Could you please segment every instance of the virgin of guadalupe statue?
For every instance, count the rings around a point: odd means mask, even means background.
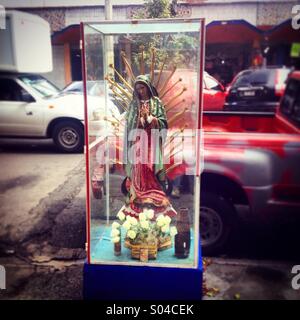
[[[165,178],[165,170],[163,160],[163,138],[161,135],[159,139],[154,142],[151,138],[151,131],[156,130],[160,132],[167,129],[168,125],[164,106],[158,96],[156,89],[151,83],[149,75],[141,75],[136,77],[133,89],[133,98],[129,106],[126,116],[126,123],[124,145],[124,158],[126,177],[126,184],[127,194],[125,204],[121,210],[124,214],[136,217],[146,208],[153,209],[155,216],[159,214],[173,216],[177,213],[173,208],[164,190]],[[139,141],[140,137],[133,139],[129,139],[131,131],[137,129],[141,130],[147,138],[143,148],[135,149],[134,145]],[[145,161],[133,161],[138,157]],[[145,152],[145,156],[141,156],[140,152]]]

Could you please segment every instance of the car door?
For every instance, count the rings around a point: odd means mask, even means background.
[[[204,96],[204,110],[211,111],[218,111],[223,110],[223,108],[225,101],[225,94],[223,86],[215,79],[213,77],[206,75],[204,78]]]
[[[16,79],[10,78],[0,78],[0,136],[40,136],[43,131],[43,105],[36,101],[32,96],[22,85],[18,83]]]

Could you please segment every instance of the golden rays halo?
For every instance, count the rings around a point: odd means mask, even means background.
[[[176,65],[171,63],[171,68],[165,78],[162,77],[163,73],[167,71],[165,67],[168,59],[167,55],[163,58],[157,72],[155,71],[157,50],[153,47],[149,48],[150,54],[148,54],[150,62],[149,70],[150,80],[151,82],[157,90],[159,97],[164,104],[167,115],[168,121],[170,117],[169,111],[180,104],[184,104],[185,100],[180,98],[187,89],[182,83],[182,78],[179,77],[170,83],[170,81],[174,76],[177,69]],[[109,82],[112,93],[115,99],[119,102],[123,110],[127,111],[133,95],[133,88],[132,84],[135,81],[136,77],[129,59],[124,51],[121,52],[121,57],[127,77],[126,79],[112,64],[108,65],[112,72],[105,76],[105,80]],[[139,66],[139,73],[138,75],[145,74],[146,70],[145,53],[145,47],[140,45],[138,54]],[[115,81],[114,75],[116,75],[120,82]]]
[[[151,82],[158,92],[158,96],[165,107],[169,127],[174,129],[170,137],[165,140],[164,147],[166,151],[166,156],[173,156],[183,148],[183,138],[177,141],[176,149],[173,145],[174,143],[174,137],[182,133],[187,126],[185,123],[185,113],[188,109],[186,105],[186,100],[181,96],[187,91],[187,87],[184,85],[181,77],[176,78],[174,75],[178,67],[172,62],[168,63],[168,58],[167,53],[162,59],[156,71],[157,57],[157,48],[151,47],[147,53],[144,46],[140,46],[139,51],[137,55],[138,59],[138,75],[146,74],[146,61],[145,57],[148,57],[149,63],[149,74]],[[121,59],[126,75],[126,79],[111,63],[109,66],[111,72],[105,76],[105,80],[109,83],[109,87],[114,98],[124,111],[127,112],[131,101],[133,97],[133,84],[136,78],[133,68],[125,52],[121,50]],[[124,124],[116,119],[104,118],[112,124],[113,124],[117,132],[124,128]],[[166,170],[170,171],[178,165],[174,164]],[[180,119],[180,128],[173,126]],[[177,112],[173,110],[182,105]],[[118,78],[119,82],[115,81],[115,76]],[[169,70],[165,67],[169,65]]]

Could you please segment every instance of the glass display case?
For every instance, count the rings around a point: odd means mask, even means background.
[[[204,42],[204,23],[202,19],[174,20],[156,20],[89,23],[82,24],[85,113],[85,121],[87,177],[87,242],[88,264],[163,267],[197,269],[201,263],[199,236],[199,216],[201,156],[201,115]],[[183,192],[177,193],[177,185],[184,185]],[[98,94],[88,95],[91,86]]]

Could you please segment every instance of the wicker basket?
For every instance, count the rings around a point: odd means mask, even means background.
[[[131,250],[131,256],[133,259],[137,259],[141,260],[141,249],[147,249],[148,253],[148,259],[156,259],[157,257],[157,253],[158,249],[157,244],[132,244],[129,239],[125,239],[124,244],[125,247]]]
[[[161,239],[159,239],[158,248],[159,251],[165,250],[171,248],[172,246],[172,244],[171,237],[169,236],[163,240]]]
[[[134,259],[141,259],[141,250],[143,249],[147,249],[148,251],[148,259],[156,259],[157,257],[157,245],[155,244],[136,244],[131,244],[131,257]]]
[[[132,244],[128,238],[125,239],[124,243],[124,247],[130,249],[132,258],[136,259],[140,259],[140,249],[143,248],[143,249],[148,248],[148,258],[151,259],[156,259],[157,257],[157,251],[162,251],[168,249],[172,247],[172,242],[171,237],[168,237],[162,241],[161,238],[157,245],[155,244],[150,245],[144,244]]]

